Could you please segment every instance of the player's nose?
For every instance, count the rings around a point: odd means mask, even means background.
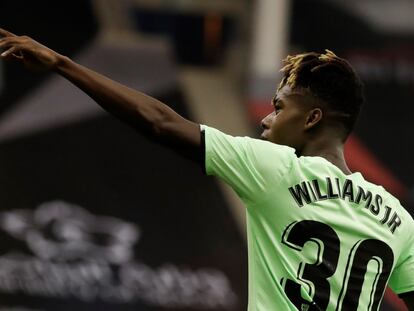
[[[269,129],[269,124],[270,114],[268,115],[264,118],[262,119],[261,123],[261,127],[264,129]]]

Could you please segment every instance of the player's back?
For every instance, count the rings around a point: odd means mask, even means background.
[[[262,194],[264,199],[262,203],[248,208],[248,217],[250,277],[251,296],[250,301],[251,310],[280,310],[294,309],[293,305],[300,310],[377,310],[392,272],[398,264],[401,255],[413,240],[413,220],[396,199],[383,188],[366,181],[360,173],[346,175],[335,166],[321,157],[297,157],[292,160],[290,168],[277,184],[269,183],[268,191]]]
[[[231,186],[247,206],[247,220],[249,271],[249,311],[292,310],[377,310],[387,284],[398,294],[414,291],[414,220],[396,199],[381,187],[368,182],[358,173],[347,175],[322,157],[297,157],[294,149],[284,146],[245,137],[232,137],[212,128],[202,126],[205,144],[205,168],[207,174],[218,176]]]

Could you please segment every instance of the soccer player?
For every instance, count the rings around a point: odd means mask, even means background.
[[[124,86],[80,65],[40,44],[27,36],[18,36],[1,29],[0,48],[5,51],[1,54],[2,59],[19,61],[28,67],[52,70],[63,76],[86,93],[105,109],[155,140],[200,163],[208,175],[215,175],[227,182],[235,190],[247,207],[247,222],[249,265],[249,311],[295,310],[378,310],[387,284],[414,310],[414,221],[398,200],[381,187],[366,181],[360,173],[352,173],[347,167],[343,154],[343,146],[356,121],[363,99],[362,84],[348,62],[336,56],[333,52],[300,54],[286,57],[282,81],[272,102],[275,110],[262,121],[263,132],[261,140],[244,137],[232,137],[210,127],[197,124],[183,118],[158,100]]]

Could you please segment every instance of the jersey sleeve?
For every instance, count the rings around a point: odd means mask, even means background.
[[[406,249],[406,252],[403,252],[390,278],[389,285],[394,292],[398,294],[402,294],[414,291],[414,236],[411,240],[411,242]]]
[[[261,140],[245,137],[236,137],[225,134],[216,129],[202,125],[201,129],[204,133],[205,153],[205,170],[207,175],[213,175],[218,177],[231,186],[245,203],[256,203],[263,199],[263,193],[269,187],[275,187],[278,183],[290,169],[293,161],[296,157],[294,150],[289,147],[275,144]]]

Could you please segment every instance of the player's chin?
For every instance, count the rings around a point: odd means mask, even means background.
[[[266,135],[265,136],[265,132],[264,132],[260,135],[260,139],[263,140],[264,140],[268,141],[268,139]]]

